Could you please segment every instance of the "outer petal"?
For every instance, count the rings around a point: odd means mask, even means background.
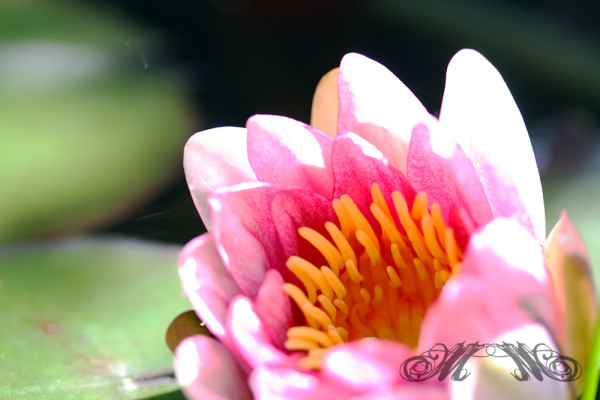
[[[203,335],[197,335],[185,339],[176,349],[175,354],[176,358],[175,369],[178,380],[188,397],[195,400],[248,400],[252,399],[245,374],[236,363],[226,348],[218,341]]]
[[[410,144],[407,165],[407,177],[416,190],[423,190],[428,194],[430,203],[438,202],[447,221],[452,207],[467,211],[466,219],[470,220],[462,225],[477,227],[483,225],[492,219],[492,214],[487,197],[472,164],[459,146],[449,138],[440,137],[439,131],[431,131],[427,125],[419,124],[414,129]],[[471,234],[473,229],[468,229],[467,235]],[[435,129],[437,124],[431,124]]]
[[[551,283],[546,271],[541,251],[532,236],[520,225],[512,220],[496,219],[479,231],[473,234],[466,251],[461,273],[451,278],[444,287],[438,299],[427,312],[421,330],[419,349],[427,349],[438,343],[443,343],[450,347],[464,341],[468,343],[478,341],[482,343],[489,342],[503,333],[529,324],[533,321],[542,323],[552,334],[558,330],[555,300],[551,288]]]
[[[318,84],[314,94],[311,112],[311,126],[321,130],[332,137],[336,137],[338,114],[338,96],[337,85],[339,68],[335,68],[322,77]]]
[[[257,313],[274,345],[278,348],[283,349],[283,345],[286,339],[287,331],[293,324],[290,300],[288,295],[283,291],[282,286],[285,283],[278,271],[274,270],[270,270],[265,274],[265,278],[258,292],[256,300],[254,305]]]
[[[545,235],[545,220],[543,198],[539,175],[531,145],[523,119],[507,87],[497,70],[480,54],[472,50],[462,50],[454,56],[448,67],[446,84],[440,116],[440,122],[445,130],[455,136],[473,163],[490,201],[495,216],[514,217],[521,219],[530,218],[532,232],[541,244]],[[515,209],[513,197],[506,195],[507,187],[514,187],[524,208],[524,212]]]
[[[362,396],[354,397],[350,400],[411,400],[415,399],[424,400],[441,400],[450,399],[449,391],[443,385],[421,384],[404,384],[396,387],[372,391]],[[459,399],[466,399],[466,397],[459,397]]]
[[[248,135],[248,160],[259,181],[269,182],[277,187],[286,188],[294,187],[306,189],[330,198],[333,185],[330,162],[330,156],[332,140],[329,136],[314,128],[300,122],[284,117],[268,115],[258,115],[249,119],[247,123]]]
[[[244,294],[254,299],[263,280],[266,270],[270,268],[281,268],[285,261],[271,214],[271,203],[278,190],[268,185],[258,184],[240,185],[216,192],[209,199],[213,212],[215,242],[225,265]]]
[[[390,161],[393,166],[404,172],[406,171],[406,156],[412,128],[419,122],[430,117],[426,110],[408,88],[386,68],[380,64],[359,54],[349,53],[341,61],[338,84],[339,99],[338,133],[353,132],[363,137],[380,149]]]
[[[254,369],[250,377],[250,385],[258,400],[326,400],[349,399],[358,393],[339,384],[339,383],[311,371],[301,371],[288,365],[269,365],[267,366],[259,366]]]
[[[581,362],[585,373],[587,367],[585,363],[588,358],[593,339],[597,316],[597,301],[590,261],[584,245],[578,233],[564,213],[549,235],[545,248],[545,255],[546,263],[553,279],[554,288],[558,301],[561,317],[561,330],[558,334],[558,343],[563,353],[573,357]],[[577,380],[573,383],[579,396],[584,380]]]
[[[401,380],[398,369],[402,361],[414,355],[413,350],[404,344],[372,338],[335,346],[329,350],[323,364],[323,373],[358,391],[367,391],[387,388],[399,384],[409,384]]]
[[[225,265],[244,294],[254,301],[267,269],[274,269],[280,272],[285,281],[294,281],[294,277],[285,266],[287,258],[293,254],[303,256],[309,244],[299,239],[297,229],[301,226],[308,226],[323,232],[324,221],[334,221],[335,215],[332,211],[330,201],[317,194],[300,189],[280,190],[265,184],[253,184],[251,185],[240,185],[215,193],[209,200],[214,210],[215,227],[214,231],[215,241]]]
[[[212,225],[210,208],[207,203],[208,194],[217,189],[248,181],[256,181],[256,177],[248,162],[246,143],[246,130],[242,128],[222,127],[199,132],[190,138],[185,147],[184,154],[184,168],[187,182],[195,204],[207,229],[210,230]]]
[[[231,300],[241,292],[224,265],[214,244],[213,237],[209,234],[204,234],[188,243],[181,252],[179,260],[179,272],[184,292],[194,307],[196,311],[214,335],[223,341],[230,344],[225,326],[228,306]]]
[[[268,327],[266,325],[257,314],[256,308],[249,299],[243,296],[238,296],[232,301],[228,317],[228,327],[239,351],[252,368],[265,363],[284,363],[290,357],[274,346],[274,342],[270,335]]]

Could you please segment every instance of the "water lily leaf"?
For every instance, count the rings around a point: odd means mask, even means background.
[[[44,38],[51,40],[62,40],[105,45],[113,45],[117,43],[122,43],[124,38],[142,34],[142,28],[138,25],[132,24],[113,10],[104,9],[98,5],[66,0],[55,0],[51,1],[39,0],[22,1],[18,0],[5,0],[0,5],[0,24],[3,28],[0,32],[0,41],[9,40],[26,40]]]
[[[176,268],[179,246],[151,244],[127,239],[108,239],[80,238],[66,240],[8,246],[0,250],[0,363],[0,397],[15,399],[140,399],[171,393],[177,397],[177,385],[172,372],[173,357],[164,341],[165,330],[173,317],[190,306],[182,295]]]
[[[64,2],[9,1],[0,3],[0,96],[0,131],[2,138],[0,149],[0,243],[73,232],[112,222],[122,216],[181,170],[182,147],[192,131],[190,108],[187,97],[179,84],[154,66],[149,40],[135,36],[138,31],[123,21],[81,6],[70,7]]]

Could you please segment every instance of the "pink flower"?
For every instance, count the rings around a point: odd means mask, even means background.
[[[188,396],[195,399],[269,399],[532,398],[570,398],[581,386],[548,379],[519,382],[510,374],[514,368],[498,357],[472,358],[466,368],[473,374],[463,381],[433,378],[417,383],[405,381],[398,371],[403,362],[441,343],[450,348],[461,342],[544,344],[585,364],[595,312],[595,300],[585,250],[577,233],[564,216],[545,244],[545,218],[540,180],[525,126],[513,99],[498,72],[482,56],[471,50],[462,50],[450,62],[439,120],[429,114],[416,98],[387,68],[359,54],[346,54],[339,69],[325,75],[315,93],[312,127],[285,117],[261,115],[250,118],[245,128],[219,127],[196,134],[186,145],[184,164],[190,191],[209,232],[191,241],[180,254],[180,274],[184,291],[214,337],[191,336],[176,348],[176,373]],[[573,286],[583,290],[583,298],[574,301]]]

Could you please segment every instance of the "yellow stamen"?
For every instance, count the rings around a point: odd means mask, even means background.
[[[377,238],[371,226],[367,220],[364,216],[360,211],[352,199],[347,195],[342,195],[340,199],[350,218],[358,230],[365,232],[377,246],[377,249],[379,249]]]
[[[336,317],[337,313],[336,309],[331,300],[329,300],[326,296],[322,295],[318,295],[318,301],[327,313],[329,317],[332,321],[336,321]]]
[[[359,273],[355,263],[351,260],[347,260],[345,265],[349,275],[352,280],[356,283],[358,283],[364,280],[364,277]]]
[[[402,284],[402,283],[400,279],[395,270],[391,266],[387,266],[386,271],[387,272],[392,284],[394,288],[399,288]]]
[[[373,184],[371,187],[371,192],[374,204],[378,206],[378,208],[382,210],[385,214],[389,220],[393,220],[393,218],[389,208],[385,199],[378,184]]]
[[[434,222],[432,217],[426,214],[421,220],[421,224],[427,248],[432,255],[442,263],[448,265],[448,260],[444,252],[444,251],[438,243],[435,232]]]
[[[343,301],[339,299],[335,299],[333,302],[333,303],[342,313],[342,318],[338,318],[338,320],[342,320],[346,318],[349,314],[349,309],[346,303]]]
[[[343,299],[346,295],[347,291],[345,287],[333,271],[324,265],[322,268],[321,266],[321,271],[324,277],[335,293],[338,298]]]
[[[328,240],[315,230],[307,227],[302,227],[298,229],[298,234],[312,244],[324,256],[333,272],[337,275],[339,274],[339,270],[343,264],[342,256],[335,246],[331,244]]]
[[[374,267],[379,261],[381,255],[377,247],[367,234],[361,230],[356,230],[356,236],[357,240],[363,245],[366,251],[371,263],[371,267]]]
[[[340,344],[344,342],[344,340],[337,329],[332,325],[331,324],[328,328],[327,333],[329,337],[335,345],[336,344]]]
[[[414,220],[420,220],[424,215],[428,214],[427,205],[427,196],[425,192],[421,192],[417,194],[414,200],[411,215]]]
[[[293,339],[288,338],[284,344],[284,347],[288,350],[304,350],[304,351],[320,347],[315,341],[295,338]]]
[[[439,203],[434,203],[431,208],[431,215],[433,219],[435,230],[439,241],[444,250],[447,250],[445,238],[445,233],[446,225],[444,221]]]
[[[361,295],[364,300],[365,305],[369,305],[371,301],[371,296],[368,291],[364,288],[361,288],[360,291]]]
[[[297,233],[324,257],[318,260],[314,254],[306,258],[293,255],[285,264],[301,283],[303,290],[291,283],[284,284],[283,288],[302,312],[306,320],[306,326],[295,326],[288,330],[285,348],[290,351],[303,351],[305,355],[298,364],[303,368],[320,369],[324,355],[330,346],[367,337],[377,337],[401,342],[414,347],[418,341],[421,324],[428,307],[436,298],[447,280],[461,268],[462,252],[456,242],[453,230],[445,224],[440,205],[434,202],[429,208],[427,196],[424,192],[418,193],[410,208],[400,191],[391,192],[391,208],[377,183],[371,186],[372,203],[369,208],[371,221],[377,221],[378,227],[371,226],[368,219],[348,195],[343,195],[331,203],[340,225],[330,221],[324,223],[329,238],[308,227],[300,227]],[[317,268],[325,260],[327,265]]]
[[[344,260],[352,260],[356,265],[357,259],[355,254],[347,239],[337,226],[331,222],[326,222],[325,227],[328,232],[331,236],[336,246],[339,250]]]
[[[426,248],[423,237],[422,237],[420,232],[416,229],[409,229],[407,233],[414,250],[420,258],[428,263],[432,263],[434,261]]]
[[[331,287],[323,276],[320,270],[311,263],[307,261],[302,258],[296,256],[292,256],[288,259],[287,264],[288,268],[293,271],[298,269],[303,271],[311,280],[312,282],[316,284],[323,294],[331,300],[333,296],[333,291]]]

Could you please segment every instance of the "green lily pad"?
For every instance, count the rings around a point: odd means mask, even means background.
[[[108,13],[65,2],[14,1],[0,2],[0,129],[2,144],[0,148],[0,243],[75,232],[110,223],[120,218],[154,192],[180,171],[183,145],[193,131],[190,101],[179,83],[151,62],[151,45],[140,30],[121,19],[111,18]]]
[[[0,397],[15,399],[137,399],[175,392],[177,385],[172,372],[173,357],[164,340],[165,330],[173,317],[189,307],[188,301],[182,296],[177,271],[178,246],[153,244],[128,239],[80,238],[66,240],[8,246],[0,250],[0,364]]]
[[[4,0],[0,5],[0,26],[4,27],[0,31],[0,41],[11,40],[35,40],[41,38],[52,40],[86,43],[92,43],[102,45],[115,45],[123,42],[124,38],[142,34],[143,28],[126,20],[123,16],[114,10],[103,8],[98,4],[68,0],[26,0]]]

